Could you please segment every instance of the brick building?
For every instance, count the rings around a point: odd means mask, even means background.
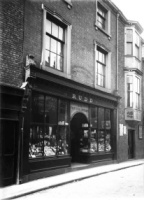
[[[24,182],[43,177],[68,172],[75,163],[85,163],[89,164],[98,163],[105,164],[124,161],[130,159],[144,158],[144,142],[142,129],[143,125],[142,112],[142,86],[143,74],[141,50],[143,42],[140,36],[143,30],[139,23],[127,20],[123,14],[111,1],[99,0],[86,1],[64,0],[55,1],[47,0],[32,1],[31,0],[12,1],[3,1],[2,12],[2,44],[1,87],[3,103],[1,107],[2,113],[1,120],[3,128],[1,132],[2,141],[1,156],[3,163],[2,167],[7,165],[7,156],[5,153],[5,144],[11,142],[4,139],[9,135],[11,130],[6,122],[16,118],[17,123],[16,127],[12,124],[16,133],[14,150],[15,154],[11,158],[13,167],[10,174],[8,168],[2,178],[7,184]],[[13,113],[12,108],[16,108],[16,113]],[[12,87],[14,92],[10,92]],[[11,95],[9,99],[7,95]]]

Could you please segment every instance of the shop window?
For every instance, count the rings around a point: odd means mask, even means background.
[[[44,12],[43,17],[44,15],[43,30],[43,42],[42,61],[42,68],[45,70],[55,74],[69,78],[71,74],[70,65],[71,37],[71,25],[58,14],[57,13],[53,11],[48,12],[50,11],[45,7]]]
[[[51,96],[39,94],[34,93],[32,99],[31,124],[30,131],[29,152],[29,158],[37,158],[57,156],[64,155],[68,155],[69,153],[69,132],[68,111],[68,102]],[[34,116],[37,115],[38,117]]]
[[[111,117],[111,111],[112,110],[103,108],[92,106],[90,110],[90,126],[85,127],[83,126],[80,133],[82,136],[83,140],[80,140],[80,152],[85,153],[89,152],[91,153],[95,153],[108,152],[112,151],[112,140]]]

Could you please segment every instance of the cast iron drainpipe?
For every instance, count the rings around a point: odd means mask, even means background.
[[[23,149],[22,144],[23,146],[23,136],[24,122],[24,117],[22,117],[22,121],[21,125],[19,138],[18,143],[18,154],[17,169],[16,180],[16,184],[21,184],[22,182],[22,168],[23,160],[22,162]]]
[[[118,91],[119,87],[118,82],[118,35],[119,37],[118,30],[119,26],[118,25],[119,13],[117,13],[117,33],[116,44],[117,42],[116,46],[117,50],[116,48],[116,93],[118,96]],[[117,149],[117,154],[116,152],[117,161],[118,163],[118,143],[119,129],[119,121],[118,110],[118,106],[117,109],[117,145],[116,143]]]

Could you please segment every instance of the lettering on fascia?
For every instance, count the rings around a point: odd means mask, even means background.
[[[77,100],[86,102],[93,103],[93,99],[91,98],[86,97],[81,95],[72,94],[72,99],[76,99]]]

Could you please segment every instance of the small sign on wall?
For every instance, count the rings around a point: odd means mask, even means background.
[[[139,125],[138,128],[138,133],[139,139],[142,139],[142,125]]]
[[[119,124],[119,130],[120,136],[123,136],[123,124]]]

